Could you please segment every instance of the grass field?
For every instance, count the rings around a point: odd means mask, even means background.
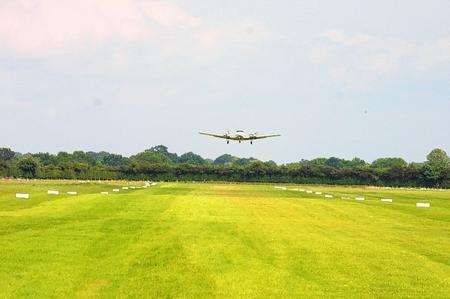
[[[393,190],[358,187],[287,186],[324,192],[318,195],[295,191],[275,189],[273,185],[163,183],[147,189],[125,190],[109,195],[99,193],[128,184],[124,182],[98,183],[85,183],[50,181],[0,181],[0,297],[262,297],[415,297],[450,298],[450,191]],[[48,189],[79,192],[77,196],[47,196]],[[15,199],[15,192],[30,192],[30,200]],[[421,209],[414,207],[418,201],[431,202],[431,209]],[[379,198],[392,198],[394,203],[382,203]],[[354,201],[355,196],[365,196],[365,201]],[[333,199],[325,199],[323,194],[333,194]]]

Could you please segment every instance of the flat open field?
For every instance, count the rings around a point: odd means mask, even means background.
[[[354,187],[287,186],[288,190],[275,189],[273,185],[164,183],[144,189],[124,190],[112,194],[112,189],[131,184],[126,182],[86,183],[47,181],[0,181],[0,297],[275,297],[427,297],[439,298],[450,297],[450,191],[395,190]],[[30,200],[15,199],[15,192],[29,192]],[[298,188],[324,192],[318,195],[289,189]],[[416,208],[416,202],[431,202],[431,208]],[[60,190],[62,195],[46,195],[49,189]],[[76,196],[65,195],[65,191],[78,191]],[[393,199],[393,203],[380,202],[380,198]],[[101,195],[100,191],[109,191],[110,195]],[[365,201],[356,201],[354,197],[363,197]],[[331,194],[334,198],[325,198],[323,194]]]

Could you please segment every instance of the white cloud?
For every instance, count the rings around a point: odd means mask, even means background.
[[[415,67],[420,70],[427,70],[437,68],[448,68],[450,65],[450,37],[446,38],[442,38],[437,40],[432,43],[423,45],[418,49],[417,58],[414,62]]]
[[[333,30],[324,33],[319,41],[310,48],[310,61],[325,67],[332,79],[348,88],[360,88],[407,72],[412,73],[419,73],[439,69],[450,69],[450,38],[443,38],[428,42],[416,42],[393,38],[386,38],[363,34],[347,34],[341,31]]]
[[[252,22],[239,22],[223,24],[206,24],[198,17],[191,15],[182,7],[164,0],[4,0],[0,0],[0,42],[4,51],[29,57],[58,59],[58,55],[75,55],[97,49],[99,53],[108,52],[106,56],[111,55],[110,62],[112,68],[124,67],[130,60],[126,50],[127,46],[139,44],[154,47],[164,55],[208,55],[228,46],[238,46],[260,40],[268,33],[262,25]],[[103,47],[114,47],[102,52]],[[64,61],[55,63],[65,65]]]
[[[119,40],[127,42],[146,39],[155,31],[154,24],[167,28],[188,28],[198,25],[200,21],[196,18],[190,15],[179,6],[161,1],[149,0],[145,1],[125,0],[99,0],[95,1],[89,0],[3,0],[0,5],[0,39],[4,45],[13,51],[24,54],[38,56],[48,54],[72,51],[91,45],[95,46],[103,42],[111,40]]]
[[[367,35],[361,35],[349,36],[340,31],[336,30],[332,30],[327,32],[326,32],[322,35],[331,41],[335,43],[341,44],[343,45],[350,46],[359,45],[367,43],[371,40],[373,41],[375,39]]]
[[[170,28],[174,27],[183,28],[197,27],[200,23],[200,19],[196,17],[190,15],[180,7],[166,2],[160,1],[146,1],[148,2],[143,2],[141,6],[146,16],[152,20],[160,25]]]
[[[225,41],[229,41],[237,43],[244,43],[256,41],[261,39],[268,35],[268,31],[260,24],[249,22],[242,22],[240,23],[235,23],[229,24],[208,28],[202,30],[197,34],[197,38],[202,46],[209,48],[213,48],[220,45]]]

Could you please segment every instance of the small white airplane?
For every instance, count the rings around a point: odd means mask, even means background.
[[[229,144],[230,140],[237,141],[240,143],[243,141],[250,141],[250,145],[251,143],[252,145],[254,140],[268,138],[273,137],[277,137],[281,136],[280,134],[276,134],[260,135],[257,133],[247,133],[242,130],[238,130],[233,133],[229,131],[223,134],[210,133],[204,132],[199,132],[199,134],[219,138],[225,139],[227,140],[227,144]]]

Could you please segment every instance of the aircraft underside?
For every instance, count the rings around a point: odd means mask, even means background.
[[[227,140],[227,144],[229,144],[231,139],[233,141],[238,141],[240,143],[243,141],[250,141],[250,144],[253,144],[253,141],[254,139],[242,137],[230,137],[226,138]]]

